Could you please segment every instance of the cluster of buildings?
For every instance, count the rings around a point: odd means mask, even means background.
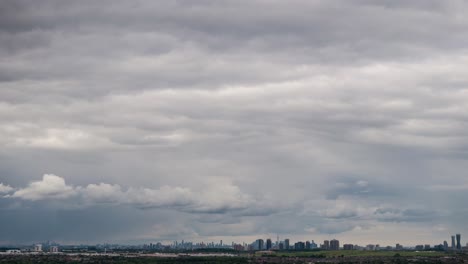
[[[449,247],[447,241],[444,241],[443,244],[441,244],[435,247],[438,247],[444,250],[456,250],[460,251],[460,250],[464,249],[461,245],[461,234],[451,235],[451,247]],[[419,249],[423,246],[418,244],[417,249]],[[468,248],[468,244],[467,242],[466,248]],[[425,248],[428,245],[424,245]]]
[[[457,234],[451,237],[451,245],[450,248],[446,240],[441,244],[432,246],[428,244],[422,245],[416,245],[415,247],[405,248],[400,244],[396,243],[395,247],[388,246],[382,247],[378,244],[369,244],[365,246],[362,246],[350,244],[345,244],[340,248],[340,241],[336,239],[328,240],[324,240],[322,244],[318,245],[313,240],[304,242],[302,241],[295,242],[294,244],[290,242],[290,239],[285,239],[280,242],[278,237],[277,240],[274,244],[270,238],[265,241],[262,239],[258,239],[254,242],[248,245],[244,245],[236,244],[233,248],[237,250],[259,251],[260,250],[310,250],[314,249],[331,250],[397,250],[412,249],[421,251],[424,250],[455,251],[468,250],[468,242],[465,248],[461,246],[461,234]]]
[[[10,249],[6,250],[6,253],[13,254],[23,253],[27,252],[32,253],[30,252],[38,253],[42,253],[46,252],[53,253],[58,253],[59,251],[59,246],[57,245],[46,245],[44,248],[43,244],[36,244],[31,248],[15,249]]]
[[[457,251],[468,250],[468,242],[465,247],[462,247],[461,242],[461,234],[451,235],[451,246],[449,246],[448,242],[444,240],[443,244],[435,245],[434,247],[430,247],[432,246],[428,244],[422,245],[416,245],[414,249],[419,251],[426,250],[431,250],[431,249],[443,251]]]
[[[204,242],[195,243],[182,240],[181,242],[175,241],[169,244],[153,243],[136,246],[127,246],[106,244],[102,245],[90,246],[83,245],[77,246],[61,246],[56,243],[35,244],[32,248],[31,246],[22,248],[20,252],[45,252],[56,253],[61,251],[66,252],[82,251],[86,252],[90,251],[101,252],[120,250],[130,250],[157,251],[189,251],[198,250],[217,251],[224,250],[247,251],[269,251],[273,250],[278,251],[285,251],[324,250],[400,250],[411,249],[419,251],[425,250],[454,251],[468,250],[468,243],[462,247],[460,234],[451,236],[451,245],[446,241],[441,244],[433,246],[428,244],[422,245],[417,245],[414,247],[404,247],[400,244],[396,244],[395,247],[388,246],[382,247],[377,244],[369,244],[365,246],[361,246],[353,244],[346,244],[340,245],[340,241],[336,239],[328,240],[324,240],[322,244],[318,244],[313,240],[292,242],[287,238],[280,241],[279,237],[273,242],[271,238],[265,239],[258,239],[249,244],[245,243],[239,244],[234,242],[227,244],[220,240],[219,243],[211,242],[206,243]],[[12,249],[5,253],[18,253],[16,249]]]
[[[58,245],[47,245],[47,249],[46,247],[47,252],[55,253],[59,252],[59,248]],[[33,251],[36,252],[44,252],[44,249],[42,244],[35,244],[34,247]]]
[[[318,245],[314,240],[308,241],[300,241],[293,243],[289,239],[285,239],[280,241],[278,237],[276,242],[274,242],[270,239],[266,239],[266,242],[262,239],[258,239],[254,242],[248,245],[235,245],[238,246],[234,249],[241,250],[255,251],[258,250],[298,250],[296,251],[307,250],[319,249],[328,250],[340,250],[340,244],[339,240],[335,239],[329,240],[324,240],[323,244]],[[349,245],[344,245],[348,248],[349,248]]]

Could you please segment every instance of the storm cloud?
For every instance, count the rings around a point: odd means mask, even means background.
[[[468,5],[463,1],[249,1],[84,1],[76,2],[7,0],[0,3],[0,233],[2,244],[48,240],[67,242],[123,242],[160,241],[181,239],[198,241],[216,239],[250,242],[259,237],[285,237],[320,241],[332,236],[349,243],[422,243],[438,244],[456,232],[468,234],[465,224],[468,216],[463,202],[467,200],[468,98]],[[68,229],[70,222],[82,226],[82,232]],[[41,231],[30,227],[34,223],[45,227]]]

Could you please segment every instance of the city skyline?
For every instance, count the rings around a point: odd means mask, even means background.
[[[146,246],[153,245],[168,246],[176,248],[183,245],[189,245],[195,248],[236,248],[233,246],[243,246],[243,250],[297,250],[297,243],[302,243],[303,249],[313,249],[336,250],[341,249],[346,250],[346,246],[353,246],[350,250],[357,249],[372,250],[387,249],[399,250],[400,249],[413,249],[419,246],[425,246],[429,245],[432,247],[442,246],[444,250],[457,250],[468,249],[468,241],[464,245],[461,239],[461,234],[451,235],[452,243],[449,247],[447,240],[431,243],[420,241],[415,244],[403,245],[397,242],[392,245],[375,243],[375,241],[367,241],[362,245],[348,241],[341,241],[335,237],[331,238],[327,238],[321,241],[314,239],[292,240],[288,237],[280,239],[278,234],[275,242],[271,237],[265,238],[257,238],[254,242],[238,241],[232,241],[223,243],[222,239],[218,241],[193,241],[182,239],[179,244],[179,240],[166,241],[155,239],[132,244],[121,244],[109,241],[88,245],[118,245],[127,246]],[[48,247],[62,245],[56,241],[47,240],[47,242],[33,242],[21,243],[17,245],[25,246],[29,244],[42,247],[45,243]],[[63,245],[79,245],[79,243],[66,243]],[[4,244],[11,246],[16,244]],[[369,249],[369,246],[377,247]]]
[[[65,243],[97,243],[109,241],[124,244],[144,243],[156,239],[163,241],[250,241],[287,236],[291,241],[338,239],[345,243],[393,245],[435,244],[445,241],[457,244],[457,234],[468,234],[468,176],[468,136],[468,1],[345,0],[254,0],[198,1],[88,0],[68,2],[57,0],[1,0],[0,8],[0,245],[50,240]]]
[[[462,246],[461,243],[461,234],[456,234],[457,243],[449,247],[446,240],[441,243],[432,244],[402,245],[396,242],[393,246],[376,244],[358,245],[349,241],[346,243],[337,239],[326,239],[321,243],[315,240],[297,241],[292,241],[288,238],[281,240],[277,236],[277,241],[273,242],[271,238],[264,239],[260,238],[250,243],[243,242],[237,243],[233,241],[230,243],[223,243],[223,239],[217,242],[211,241],[201,241],[195,242],[186,240],[166,242],[160,241],[147,244],[129,245],[108,243],[84,245],[75,245],[71,244],[67,245],[62,245],[54,241],[48,241],[44,243],[34,243],[31,247],[26,244],[17,246],[23,252],[28,249],[34,252],[43,252],[43,251],[55,253],[64,248],[73,249],[74,247],[81,248],[88,246],[104,249],[138,249],[163,251],[172,250],[178,250],[217,249],[232,249],[236,251],[293,251],[316,250],[328,250],[332,251],[343,250],[364,250],[371,251],[388,250],[392,251],[405,250],[426,250],[449,251],[468,251],[468,242]],[[17,252],[17,249],[8,249],[11,252]],[[13,248],[16,245],[9,245]],[[452,240],[456,236],[451,236]]]

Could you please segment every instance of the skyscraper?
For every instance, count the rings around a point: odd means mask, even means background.
[[[313,239],[311,242],[311,249],[313,249],[317,248],[317,245],[314,241]]]
[[[289,250],[289,245],[290,247],[289,243],[289,239],[285,239],[284,244],[284,248],[285,250]]]
[[[460,234],[456,234],[456,238],[457,242],[456,246],[457,250],[461,250],[461,243],[460,239],[461,241],[461,236]]]
[[[324,240],[324,244],[322,246],[324,247],[322,248],[326,250],[330,249],[330,244],[329,240]]]
[[[263,250],[264,248],[264,241],[263,239],[259,239],[257,240],[258,250]]]
[[[451,236],[451,249],[454,250],[456,249],[455,242],[455,236]]]
[[[272,248],[272,242],[270,238],[268,238],[266,242],[266,249],[269,250]]]
[[[330,249],[333,250],[339,250],[339,241],[335,239],[332,239],[330,242]]]
[[[301,241],[297,242],[296,242],[294,246],[294,249],[297,250],[304,250],[305,248],[305,243]]]

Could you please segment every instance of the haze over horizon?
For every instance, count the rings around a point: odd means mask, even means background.
[[[468,3],[460,0],[446,1],[361,0],[225,1],[206,0],[196,1],[116,1],[3,0],[0,7],[0,244],[21,243],[50,240],[78,243],[114,242],[123,243],[182,240],[251,242],[258,238],[284,238],[321,241],[336,238],[346,243],[393,245],[438,244],[461,232],[463,245],[467,236],[468,162]]]

